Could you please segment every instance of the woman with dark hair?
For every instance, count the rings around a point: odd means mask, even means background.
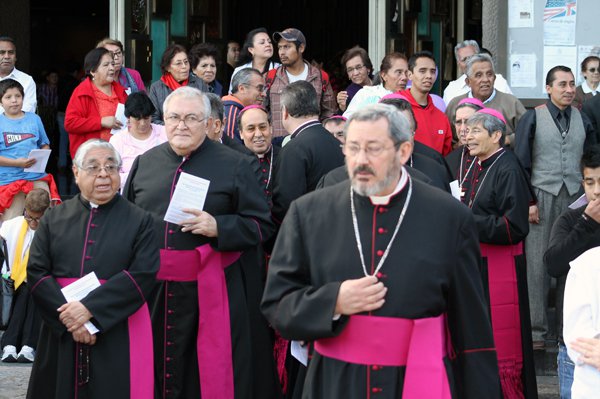
[[[201,79],[190,73],[190,64],[185,47],[177,44],[172,44],[166,48],[162,56],[160,66],[163,76],[151,85],[149,96],[155,108],[152,118],[152,123],[164,125],[162,105],[165,99],[170,93],[180,87],[185,86],[194,87],[204,92],[209,92],[209,88]]]
[[[122,166],[119,172],[121,177],[121,189],[123,188],[134,160],[139,155],[158,145],[167,141],[164,126],[151,123],[151,118],[155,110],[155,108],[150,99],[144,92],[136,92],[129,96],[125,105],[125,115],[127,118],[127,126],[115,134],[110,138],[110,142],[121,156],[122,160]]]
[[[233,71],[232,78],[240,70],[246,68],[253,68],[258,70],[265,76],[269,70],[277,68],[281,65],[273,60],[274,48],[269,34],[266,29],[261,27],[251,30],[247,35],[242,50],[240,54],[238,67]],[[231,84],[229,88],[229,94],[232,90]]]
[[[218,50],[214,45],[207,43],[194,45],[190,51],[190,61],[192,72],[207,84],[210,92],[222,96],[223,94],[223,88],[221,83],[216,79],[217,73],[217,68]]]
[[[372,83],[371,79],[373,70],[373,66],[366,50],[358,46],[356,46],[347,50],[344,54],[341,60],[341,64],[348,77],[351,81],[351,83],[344,91],[340,91],[337,96],[337,102],[340,110],[345,111],[356,93],[365,86],[371,86]]]
[[[75,154],[80,145],[89,139],[98,138],[109,141],[111,129],[120,129],[123,125],[115,116],[118,104],[124,104],[127,99],[127,95],[124,88],[114,80],[115,74],[114,62],[112,53],[104,48],[96,48],[87,53],[84,60],[84,68],[86,77],[75,89],[67,106],[65,118],[65,130],[69,133],[70,151],[71,157]]]
[[[600,81],[600,58],[592,55],[585,58],[581,64],[581,70],[584,80],[581,85],[576,87],[575,96],[572,105],[580,110],[582,109],[584,103],[596,95],[600,89],[599,85]]]
[[[405,89],[408,79],[407,75],[408,65],[406,56],[401,53],[395,52],[386,55],[383,59],[380,67],[379,76],[381,83],[375,86],[365,86],[356,93],[351,104],[350,104],[342,116],[348,118],[357,110],[367,105],[377,103],[384,96]]]

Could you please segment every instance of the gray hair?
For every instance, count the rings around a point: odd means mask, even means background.
[[[196,88],[188,86],[183,86],[178,88],[169,94],[166,98],[163,103],[163,115],[167,115],[168,106],[171,100],[176,97],[182,97],[188,99],[198,99],[202,102],[204,107],[203,112],[204,116],[207,117],[211,116],[211,109],[210,102],[207,96],[202,92]]]
[[[312,84],[304,80],[300,80],[292,83],[282,89],[280,102],[286,109],[290,116],[296,118],[313,116],[317,116],[321,113],[316,91]]]
[[[494,64],[492,58],[489,54],[483,53],[478,53],[480,54],[475,54],[468,59],[466,65],[466,69],[465,73],[467,77],[471,77],[473,65],[476,63],[485,62],[489,62],[491,66],[493,74],[495,71]]]
[[[89,151],[96,149],[106,149],[112,152],[114,159],[119,167],[123,166],[122,165],[122,160],[120,155],[113,145],[106,141],[99,139],[90,139],[83,143],[78,149],[73,160],[73,164],[77,166],[79,169],[83,168],[83,164]]]
[[[506,126],[504,122],[498,118],[492,115],[485,113],[481,112],[477,112],[467,119],[467,126],[471,127],[480,123],[486,131],[487,130],[489,136],[491,136],[494,132],[499,131],[501,132],[500,145],[504,145],[504,143],[506,132]]]
[[[206,97],[208,97],[210,104],[211,112],[210,117],[214,119],[223,120],[224,116],[224,108],[223,103],[220,96],[214,93],[205,93]]]
[[[475,51],[475,53],[479,53],[480,52],[480,48],[478,44],[475,40],[463,40],[465,41],[459,43],[455,46],[454,51],[455,57],[457,61],[459,60],[458,53],[459,50],[466,47],[474,47]]]
[[[412,139],[412,133],[410,128],[410,124],[407,118],[393,106],[379,103],[377,104],[368,105],[354,112],[348,120],[344,129],[344,137],[346,137],[348,128],[353,121],[376,121],[380,119],[384,119],[388,121],[390,137],[396,146]]]
[[[231,85],[231,90],[232,94],[237,93],[240,85],[250,85],[252,77],[256,75],[260,77],[263,75],[257,69],[251,68],[243,68],[236,73],[232,78]]]

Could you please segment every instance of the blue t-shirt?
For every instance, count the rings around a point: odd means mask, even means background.
[[[32,149],[38,149],[43,145],[48,145],[49,141],[41,120],[37,114],[25,112],[23,117],[19,119],[8,119],[4,113],[0,114],[0,156],[14,159],[23,158],[27,158]],[[33,181],[44,177],[47,173],[36,173],[24,172],[24,168],[3,166],[0,166],[0,185],[6,185],[18,180],[28,180]]]

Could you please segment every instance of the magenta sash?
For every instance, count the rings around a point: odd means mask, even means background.
[[[350,316],[348,322],[338,337],[315,340],[315,350],[322,355],[347,362],[365,365],[406,366],[406,371],[402,397],[406,399],[428,398],[433,399],[450,399],[451,395],[446,371],[443,360],[448,351],[445,315],[430,318],[412,319],[356,315]]]
[[[217,398],[234,399],[234,387],[229,309],[227,288],[225,278],[224,269],[239,259],[241,252],[219,252],[212,249],[208,243],[193,250],[161,250],[161,265],[157,276],[158,280],[177,281],[197,281],[198,290],[199,320],[197,342],[197,351],[201,392],[202,398],[210,399]]]
[[[154,372],[153,343],[151,322],[148,307],[145,301],[142,306],[133,314],[128,319],[129,343],[130,369],[130,398],[150,399],[154,399]],[[78,280],[78,278],[56,278],[56,280],[62,288]],[[107,280],[99,280],[103,283]]]
[[[492,245],[480,243],[481,256],[487,258],[489,288],[490,304],[493,334],[496,346],[500,376],[503,393],[506,399],[524,398],[521,376],[523,365],[522,343],[519,300],[515,261],[514,257],[522,254],[522,243],[508,246],[504,245]]]

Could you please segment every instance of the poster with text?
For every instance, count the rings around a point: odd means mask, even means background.
[[[544,10],[543,20],[544,32],[544,46],[568,46],[575,45],[576,20],[577,8],[577,0],[546,0],[546,4]]]

